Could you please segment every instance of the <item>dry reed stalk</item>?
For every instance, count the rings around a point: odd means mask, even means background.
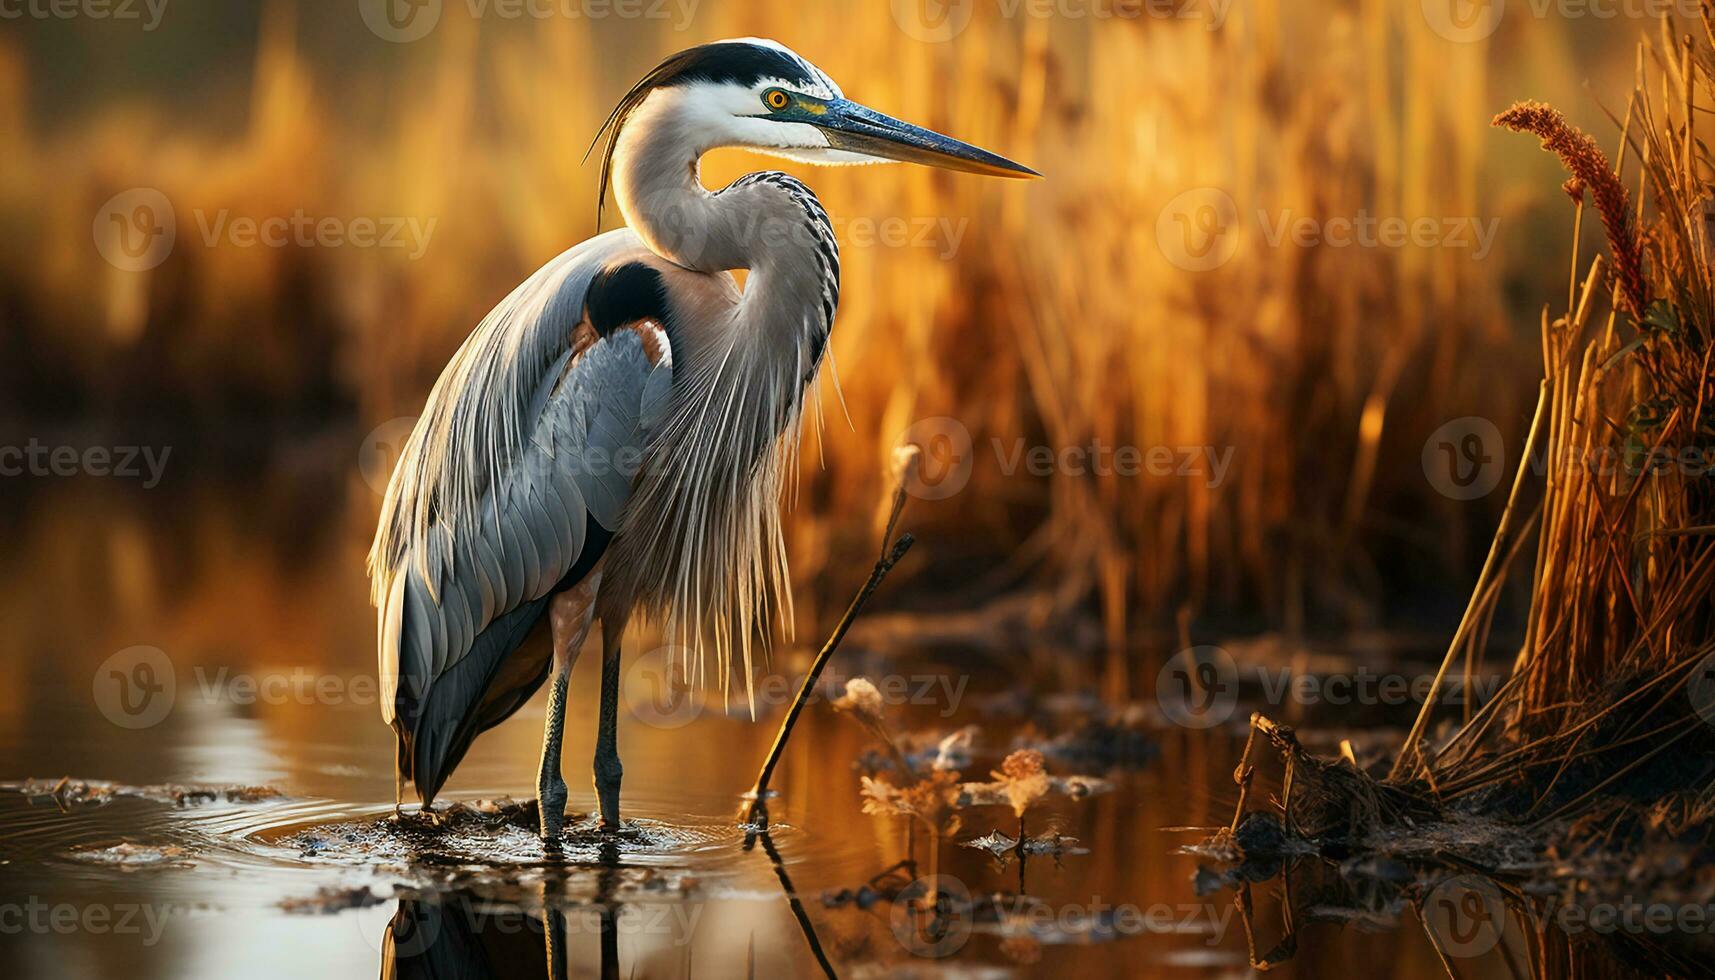
[[[1579,210],[1588,189],[1606,229],[1617,282],[1613,297],[1635,329],[1626,337],[1610,313],[1606,329],[1589,338],[1602,266],[1599,255],[1580,286],[1574,275],[1565,316],[1543,319],[1546,466],[1540,531],[1525,637],[1508,684],[1432,761],[1420,765],[1419,744],[1431,711],[1426,703],[1394,768],[1395,781],[1427,776],[1443,801],[1509,780],[1541,778],[1528,816],[1541,822],[1583,808],[1689,736],[1707,734],[1683,694],[1693,666],[1715,646],[1715,542],[1699,530],[1715,522],[1715,492],[1708,466],[1715,458],[1715,422],[1709,411],[1715,389],[1715,304],[1707,246],[1711,159],[1696,135],[1698,79],[1709,80],[1710,50],[1671,43],[1659,64],[1664,110],[1649,97],[1650,62],[1640,53],[1639,82],[1622,125],[1625,147],[1636,151],[1641,165],[1638,212],[1595,142],[1541,103],[1521,103],[1496,117],[1496,125],[1534,134],[1573,171],[1567,189]],[[1593,786],[1549,809],[1546,805],[1572,766],[1606,766]],[[1455,641],[1464,636],[1489,584],[1484,575]],[[1618,701],[1603,695],[1628,684]],[[1495,546],[1509,533],[1504,519]]]

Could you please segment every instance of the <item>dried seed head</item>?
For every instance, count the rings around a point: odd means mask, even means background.
[[[880,722],[884,705],[883,699],[875,685],[868,678],[856,677],[847,681],[844,695],[833,702],[833,707],[837,710],[849,712],[857,716],[862,720]]]
[[[1577,182],[1580,198],[1585,187],[1590,189],[1606,230],[1615,270],[1620,283],[1623,303],[1641,320],[1648,301],[1641,250],[1633,225],[1629,195],[1612,170],[1605,155],[1592,137],[1571,125],[1559,111],[1543,103],[1523,100],[1496,116],[1492,125],[1539,136],[1544,148],[1556,154]],[[1573,189],[1570,180],[1565,188],[1570,195]]]
[[[1003,762],[1000,771],[991,774],[1002,786],[1008,801],[1017,817],[1021,817],[1031,805],[1048,793],[1051,787],[1051,781],[1046,773],[1042,754],[1036,750],[1022,749],[1009,754]]]

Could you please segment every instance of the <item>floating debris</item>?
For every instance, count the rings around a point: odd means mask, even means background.
[[[346,887],[324,886],[313,895],[302,897],[289,897],[280,901],[278,907],[290,914],[331,914],[347,910],[373,907],[392,899],[377,894],[367,886]]]
[[[971,765],[976,739],[981,729],[971,724],[950,733],[939,730],[912,732],[896,736],[893,740],[905,762],[913,771],[930,770],[955,771]],[[891,747],[877,745],[866,748],[853,764],[858,770],[872,775],[885,771],[899,772],[899,756],[894,755]]]
[[[15,792],[30,798],[32,802],[50,801],[64,809],[86,806],[102,806],[118,798],[134,798],[182,806],[192,806],[216,802],[250,804],[286,798],[284,793],[274,787],[254,785],[209,786],[190,784],[165,784],[134,786],[104,781],[86,780],[63,777],[57,780],[29,779],[18,781],[0,781],[0,792]]]
[[[1049,792],[1075,800],[1081,800],[1112,791],[1114,785],[1105,779],[1084,775],[1071,775],[1063,777],[1048,776]],[[1011,805],[1007,792],[1007,785],[1002,782],[967,782],[960,785],[958,803],[960,808],[989,805]]]
[[[102,864],[127,870],[134,870],[142,868],[158,869],[171,867],[190,868],[195,866],[195,862],[190,860],[191,852],[184,847],[173,845],[155,846],[126,841],[112,846],[75,850],[70,853],[73,858],[80,861]]]
[[[1087,849],[1077,847],[1079,838],[1054,833],[1024,838],[1022,849],[1019,840],[999,831],[993,831],[981,837],[961,842],[962,846],[986,851],[997,857],[1015,854],[1021,850],[1026,856],[1055,856],[1085,854],[1089,853]]]

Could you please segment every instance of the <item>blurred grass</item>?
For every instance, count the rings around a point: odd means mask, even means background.
[[[953,44],[918,43],[899,30],[886,5],[765,3],[703,5],[689,31],[647,21],[483,23],[450,12],[428,40],[330,61],[299,36],[364,31],[352,9],[265,4],[237,126],[203,100],[129,90],[66,119],[45,120],[30,80],[44,50],[0,38],[0,134],[11,160],[0,175],[0,209],[8,223],[0,297],[0,401],[15,418],[166,419],[182,427],[307,417],[364,429],[414,411],[449,353],[489,307],[539,263],[594,232],[594,174],[582,155],[612,100],[663,53],[711,38],[753,33],[781,38],[828,70],[858,100],[1036,165],[1050,179],[1025,188],[913,168],[816,170],[726,151],[706,161],[711,187],[764,165],[804,176],[837,219],[969,219],[957,251],[844,243],[844,293],[833,346],[845,408],[825,385],[822,445],[806,445],[804,485],[792,517],[794,559],[811,619],[849,590],[818,574],[871,551],[868,523],[894,441],[917,419],[951,415],[971,431],[978,460],[968,489],[948,501],[916,504],[909,521],[935,545],[922,550],[978,593],[1030,582],[1043,588],[1043,615],[1077,606],[1100,610],[1111,641],[1173,622],[1177,609],[1252,608],[1266,624],[1375,623],[1388,600],[1469,563],[1497,509],[1440,498],[1418,462],[1425,436],[1449,417],[1486,415],[1517,445],[1532,369],[1534,304],[1566,276],[1559,253],[1531,244],[1555,204],[1528,149],[1498,144],[1485,125],[1505,89],[1578,103],[1572,63],[1606,65],[1599,24],[1509,23],[1488,42],[1455,45],[1427,29],[1416,5],[1359,0],[1235,2],[1217,31],[1198,20],[1004,18],[988,3]],[[437,221],[428,251],[205,246],[197,222],[224,209],[234,215],[407,216]],[[1480,262],[1467,249],[1303,247],[1262,242],[1257,215],[1501,219],[1499,246]],[[990,442],[1233,447],[1228,479],[1003,473]],[[92,246],[91,218],[112,195],[141,185],[163,191],[177,211],[179,244],[161,267],[139,274],[109,267]],[[1156,232],[1163,211],[1184,192],[1208,186],[1231,196],[1245,230],[1232,260],[1209,272],[1190,272],[1169,261]],[[209,92],[232,97],[231,78],[210,77]],[[360,507],[373,503],[351,466]]]

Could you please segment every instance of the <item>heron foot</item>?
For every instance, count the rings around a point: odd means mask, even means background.
[[[615,756],[598,760],[595,769],[595,785],[601,818],[600,828],[605,834],[621,830],[619,801],[623,767]]]
[[[569,794],[568,789],[563,780],[556,778],[550,783],[538,787],[538,795],[540,834],[544,840],[556,840],[560,837],[564,822],[564,813]]]

